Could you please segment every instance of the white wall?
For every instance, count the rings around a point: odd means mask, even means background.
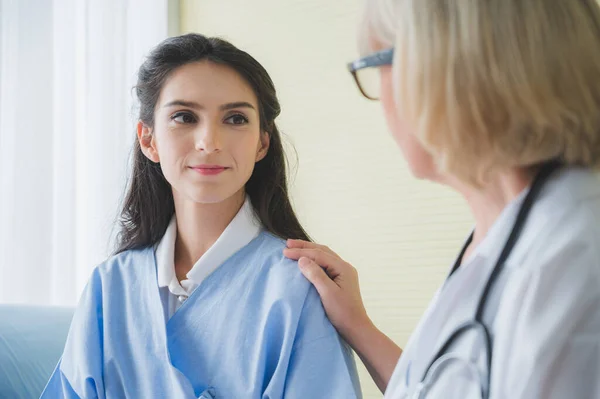
[[[331,247],[359,269],[363,294],[369,313],[380,328],[401,345],[405,343],[433,293],[444,277],[471,225],[466,207],[458,197],[444,188],[412,178],[398,150],[386,130],[379,105],[361,98],[346,67],[346,62],[357,57],[355,38],[361,4],[356,0],[321,1],[317,0],[181,0],[181,27],[183,32],[193,31],[226,38],[258,59],[270,73],[278,90],[283,109],[279,122],[281,129],[295,146],[299,157],[298,171],[293,182],[293,197],[299,216],[314,239]],[[365,398],[382,397],[362,367],[361,374]]]

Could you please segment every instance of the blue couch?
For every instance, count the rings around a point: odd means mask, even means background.
[[[0,305],[0,399],[38,399],[56,365],[62,353],[73,313],[73,309],[67,308],[15,305]]]

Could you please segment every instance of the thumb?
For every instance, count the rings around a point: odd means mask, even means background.
[[[325,272],[319,265],[312,260],[306,257],[301,257],[298,262],[299,267],[302,273],[315,287],[321,297],[322,298],[327,296],[330,292],[339,288],[335,283]]]

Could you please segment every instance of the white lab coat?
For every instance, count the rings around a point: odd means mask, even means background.
[[[493,350],[489,399],[526,399],[600,398],[600,178],[589,170],[569,169],[555,173],[545,185],[533,207],[519,239],[490,293],[484,318],[493,338]],[[389,383],[385,398],[396,399],[412,394],[438,349],[459,324],[473,318],[479,297],[512,227],[525,194],[523,193],[506,207],[486,237],[473,253],[438,291],[410,339]],[[426,398],[468,399],[465,380],[442,372]],[[486,366],[483,345],[468,334],[452,346],[450,351],[473,361],[482,373]]]

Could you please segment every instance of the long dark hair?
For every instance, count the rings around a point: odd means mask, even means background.
[[[266,70],[252,56],[220,38],[210,38],[197,34],[188,34],[166,39],[153,50],[139,69],[138,80],[135,90],[139,103],[139,120],[149,127],[154,127],[154,111],[162,88],[167,78],[175,69],[186,64],[205,60],[233,68],[250,84],[258,100],[261,131],[270,135],[270,144],[267,155],[256,164],[253,173],[245,187],[256,214],[267,231],[283,239],[292,238],[310,240],[294,212],[289,198],[286,173],[286,161],[280,134],[274,121],[281,110],[274,85]],[[147,247],[156,244],[164,234],[175,211],[172,190],[162,172],[160,165],[151,161],[143,154],[137,139],[133,151],[133,168],[119,220],[120,228],[117,238],[116,254],[131,249]]]

